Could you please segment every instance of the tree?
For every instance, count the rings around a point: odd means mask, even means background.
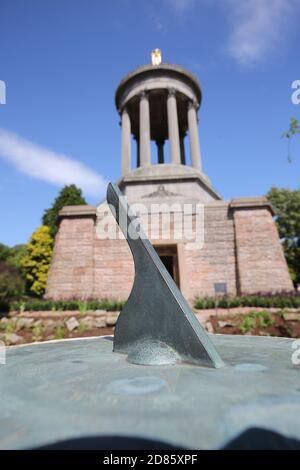
[[[284,251],[292,278],[295,283],[300,283],[300,189],[294,191],[282,188],[273,188],[268,192],[267,197],[272,204],[276,212],[276,222],[280,237],[282,241]]]
[[[17,269],[13,267],[8,265],[5,261],[0,261],[0,312],[8,310],[8,305],[10,300],[18,298],[24,293],[24,282],[20,274]]]
[[[300,128],[299,121],[295,118],[291,118],[290,121],[290,126],[288,130],[282,134],[282,137],[284,137],[288,139],[288,160],[291,164],[292,158],[291,160],[290,146],[291,140],[295,135],[300,134]]]
[[[6,261],[10,254],[10,248],[7,246],[1,243],[0,244],[0,261]]]
[[[57,231],[57,227],[56,222],[58,215],[59,211],[66,205],[83,205],[87,203],[82,195],[82,190],[73,184],[72,185],[66,186],[61,190],[50,208],[45,210],[42,220],[42,223],[50,228],[50,234],[53,238]]]
[[[26,252],[26,246],[25,244],[21,244],[10,247],[0,243],[0,261],[4,262],[9,266],[13,267],[17,270],[21,277],[24,277],[23,274],[21,263],[21,259],[25,256]]]
[[[288,130],[289,131],[284,132],[282,136],[283,137],[285,137],[289,139],[293,137],[295,135],[300,134],[300,130],[299,121],[295,118],[291,118],[290,121],[290,126]]]
[[[24,244],[19,244],[9,248],[9,254],[7,258],[7,264],[15,268],[22,274],[21,259],[25,256],[26,252],[26,245]]]
[[[52,257],[53,243],[53,239],[50,233],[50,227],[43,225],[38,228],[32,235],[29,242],[26,247],[26,254],[21,261],[21,265],[24,271],[28,290],[31,293],[40,296],[44,294],[47,282],[49,269]]]

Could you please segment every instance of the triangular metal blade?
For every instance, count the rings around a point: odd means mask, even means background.
[[[218,353],[207,334],[196,318],[190,307],[163,264],[152,245],[142,230],[138,219],[132,212],[125,198],[116,185],[109,183],[107,191],[107,202],[130,247],[134,259],[135,271],[134,284],[130,295],[119,316],[115,330],[113,351],[127,354],[129,362],[140,364],[168,364],[180,361],[217,368],[222,367],[224,364]]]

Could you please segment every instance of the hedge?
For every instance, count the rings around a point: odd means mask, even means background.
[[[276,308],[282,309],[285,308],[300,308],[300,295],[262,295],[264,296],[256,295],[252,295],[250,296],[231,297],[213,298],[209,297],[205,298],[199,298],[195,299],[194,306],[197,309],[229,308],[244,307]]]
[[[10,311],[59,311],[78,310],[84,313],[87,311],[103,310],[110,311],[117,311],[121,310],[125,302],[123,301],[118,301],[103,299],[105,300],[89,300],[83,301],[77,300],[61,301],[57,301],[37,299],[30,300],[20,301],[10,303]]]
[[[300,308],[300,295],[250,295],[248,296],[214,298],[210,297],[194,299],[194,308],[199,309],[230,308],[243,307],[276,308],[280,309],[289,308]],[[77,300],[61,301],[57,301],[37,299],[29,299],[29,300],[10,302],[10,311],[57,311],[78,310],[83,313],[87,311],[103,310],[110,311],[120,311],[123,307],[126,301],[102,299],[104,300],[89,300],[83,301]]]

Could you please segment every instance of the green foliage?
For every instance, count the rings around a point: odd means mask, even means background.
[[[73,184],[66,186],[61,190],[50,208],[45,210],[42,220],[43,225],[49,226],[51,236],[54,237],[57,231],[57,225],[56,223],[59,211],[65,206],[70,205],[83,205],[87,203],[82,195],[82,190],[77,187]]]
[[[86,313],[88,309],[88,305],[87,301],[78,301],[78,306],[79,310],[82,315],[86,314]]]
[[[66,335],[65,327],[61,326],[58,326],[55,330],[54,335],[54,339],[59,340],[63,339],[67,336]]]
[[[22,256],[23,258],[26,253],[26,245],[22,244],[16,245],[13,247],[9,247],[1,243],[0,244],[0,261],[4,261],[5,262],[9,265],[19,270],[20,270],[21,266],[21,262]]]
[[[41,226],[33,233],[26,247],[26,255],[22,258],[21,263],[22,268],[24,271],[28,290],[32,294],[39,296],[43,295],[45,291],[52,254],[53,240],[51,236],[49,227],[45,226]]]
[[[26,245],[24,244],[19,244],[9,248],[9,255],[7,259],[7,263],[11,266],[15,268],[22,274],[22,268],[21,261],[24,257],[26,254]]]
[[[248,315],[244,317],[239,326],[240,329],[243,334],[246,334],[252,331],[255,325],[255,319],[251,316],[253,315]]]
[[[16,329],[16,325],[12,320],[8,320],[10,321],[7,321],[4,325],[5,334],[8,335],[14,333]]]
[[[287,308],[300,308],[300,295],[272,295],[268,296],[260,295],[252,295],[250,296],[232,297],[228,297],[223,299],[209,298],[199,298],[195,299],[194,306],[197,309],[210,309],[218,307],[219,308],[234,308],[243,307],[276,308],[280,309]]]
[[[255,314],[255,318],[257,318],[259,323],[259,326],[262,328],[267,328],[273,326],[275,322],[272,316],[269,312],[265,311],[260,311],[262,312],[256,312]]]
[[[300,189],[292,191],[292,190],[276,188],[271,188],[267,195],[268,199],[272,204],[276,212],[276,223],[283,246],[284,251],[292,278],[295,283],[300,283]]]
[[[0,311],[6,311],[8,308],[8,300],[11,298],[18,298],[24,291],[24,284],[26,284],[27,292],[31,295],[42,296],[45,291],[52,254],[53,246],[53,238],[56,232],[56,220],[59,210],[66,205],[77,205],[86,204],[85,200],[82,196],[81,190],[74,185],[64,186],[50,208],[46,210],[43,216],[43,221],[44,225],[40,227],[33,233],[29,242],[27,245],[17,245],[12,248],[0,243],[0,263],[5,263],[6,268],[0,266]],[[11,266],[14,270],[9,270]]]
[[[290,120],[290,126],[288,130],[282,134],[282,137],[288,139],[288,160],[291,164],[292,158],[291,160],[290,146],[290,142],[293,137],[298,134],[300,134],[300,128],[299,121],[295,118],[292,117]]]
[[[24,290],[24,282],[17,270],[3,261],[0,261],[0,311],[8,311],[9,307],[9,303],[12,299],[19,298],[23,294]]]
[[[0,261],[2,261],[6,262],[9,256],[10,252],[10,248],[7,246],[1,243],[0,244]]]
[[[9,247],[1,243],[0,244],[0,312],[7,312],[9,309],[9,304],[12,299],[16,299],[21,297],[25,290],[25,281],[21,266],[20,259],[24,255],[25,245],[17,245],[13,247]]]
[[[111,311],[119,311],[123,308],[125,301],[105,300],[88,300],[84,301],[77,300],[61,301],[57,301],[38,299],[30,299],[32,300],[17,301],[11,303],[10,308],[11,311],[31,311],[62,311],[77,310],[82,311],[83,309],[85,313],[88,311],[102,310]]]
[[[239,327],[242,333],[245,334],[251,332],[255,327],[266,328],[273,326],[275,322],[272,316],[269,312],[265,311],[261,311],[255,312],[255,311],[250,313],[250,314],[243,317],[241,323],[240,321]]]
[[[32,330],[32,339],[34,342],[39,341],[41,341],[43,338],[43,336],[45,329],[44,325],[41,323],[37,324],[35,324]]]
[[[295,135],[300,134],[300,130],[299,121],[295,118],[292,117],[290,120],[290,126],[288,130],[282,134],[282,137],[285,137],[289,139],[293,137]]]

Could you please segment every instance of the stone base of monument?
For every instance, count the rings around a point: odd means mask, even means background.
[[[125,355],[112,352],[112,337],[62,341],[7,348],[6,365],[0,365],[0,394],[2,401],[0,412],[0,449],[20,449],[33,448],[78,438],[95,437],[100,438],[117,436],[125,438],[143,438],[162,442],[185,449],[219,449],[251,427],[277,432],[286,437],[300,440],[300,366],[292,364],[293,340],[279,338],[215,335],[210,338],[224,360],[225,366],[217,369],[184,363],[158,366],[142,366],[129,363]]]

